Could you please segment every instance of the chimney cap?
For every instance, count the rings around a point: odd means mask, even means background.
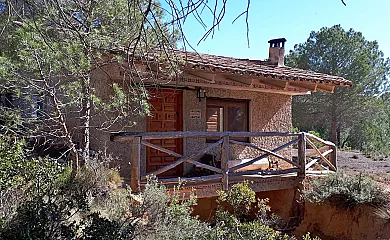
[[[287,40],[284,38],[278,38],[276,39],[272,39],[267,42],[271,44],[280,43],[285,43]]]
[[[275,39],[272,39],[267,42],[270,43],[270,47],[279,47],[284,48],[285,44],[286,41],[288,41],[284,38],[279,38]]]

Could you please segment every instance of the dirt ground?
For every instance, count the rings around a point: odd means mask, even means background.
[[[337,205],[328,203],[318,204],[305,202],[304,217],[302,222],[296,230],[297,236],[301,236],[307,232],[311,232],[313,236],[318,236],[324,240],[363,240],[386,239],[390,239],[390,221],[386,214],[384,218],[379,216],[375,213],[378,209],[372,206],[366,204],[362,204],[349,208],[344,208]],[[350,175],[354,175],[362,173],[371,176],[386,191],[390,191],[390,158],[377,159],[369,158],[358,151],[337,151],[338,169]]]
[[[382,186],[385,190],[390,191],[390,159],[388,156],[387,158],[375,159],[366,157],[366,156],[358,151],[344,151],[338,150],[337,155],[338,164],[338,168],[348,174],[352,175],[362,173],[366,174],[370,176]]]

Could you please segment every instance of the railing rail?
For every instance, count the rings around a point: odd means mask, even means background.
[[[132,158],[131,163],[132,167],[131,184],[133,191],[140,191],[141,181],[146,179],[147,175],[159,175],[184,163],[191,164],[199,168],[210,170],[214,174],[200,177],[159,179],[159,182],[165,183],[192,182],[201,182],[213,180],[221,181],[223,189],[227,189],[229,185],[229,177],[248,175],[277,175],[291,173],[296,173],[297,177],[304,178],[307,173],[321,172],[325,170],[331,170],[336,171],[336,148],[333,143],[323,140],[311,134],[301,132],[297,133],[283,132],[147,132],[143,133],[116,133],[111,135],[111,140],[120,142],[127,141],[132,141]],[[160,139],[172,139],[175,138],[219,138],[219,140],[210,144],[206,147],[186,156],[160,146],[151,143],[145,140]],[[178,159],[170,164],[147,174],[142,177],[140,173],[141,145],[163,152]],[[255,149],[262,154],[248,161],[229,168],[230,154],[230,149],[231,145],[239,145]],[[271,150],[254,144],[235,140],[240,137],[287,137],[289,141]],[[250,166],[260,160],[268,157],[271,156],[287,163],[293,167],[286,169],[268,170],[244,170],[244,168]],[[218,147],[220,147],[221,167],[212,166],[198,161],[203,155]],[[297,157],[288,158],[278,153],[293,145],[297,145],[298,151]]]
[[[337,155],[336,157],[337,152],[335,144],[331,142],[322,139],[312,134],[306,133],[305,134],[307,138],[307,143],[311,148],[311,152],[306,153],[307,162],[304,168],[310,173],[321,173],[325,170],[326,171],[332,170],[333,171],[337,171]],[[318,170],[308,170],[314,167]]]

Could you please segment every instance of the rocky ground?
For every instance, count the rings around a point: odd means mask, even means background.
[[[357,174],[362,173],[366,174],[370,176],[382,186],[385,190],[390,191],[390,157],[374,159],[375,158],[370,158],[366,156],[358,151],[343,151],[339,150],[337,154],[338,158],[338,168],[348,174]]]

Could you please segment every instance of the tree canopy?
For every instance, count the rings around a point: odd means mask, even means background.
[[[104,101],[95,92],[91,78],[92,68],[100,68],[109,62],[121,63],[124,69],[134,68],[132,59],[124,59],[122,55],[106,55],[112,51],[119,49],[133,56],[136,54],[143,55],[152,49],[175,49],[179,36],[174,23],[166,21],[159,1],[133,1],[121,0],[99,1],[81,1],[75,0],[60,2],[55,0],[35,1],[16,1],[2,1],[0,13],[2,31],[0,35],[1,42],[6,44],[0,47],[0,82],[2,82],[1,93],[12,93],[12,97],[19,99],[20,107],[11,106],[7,109],[2,108],[2,112],[19,111],[23,121],[14,130],[30,141],[34,139],[40,144],[63,142],[73,158],[73,167],[76,172],[79,160],[78,149],[81,149],[83,161],[89,161],[89,143],[92,115],[100,111],[114,111],[121,104],[121,111],[115,111],[116,115],[95,128],[99,129],[106,128],[118,120],[147,111],[147,105],[142,104],[147,97],[143,87],[136,85],[137,91],[129,91],[129,87],[111,86],[117,96]],[[82,132],[82,138],[76,139],[75,134]],[[130,78],[128,85],[136,84]],[[67,119],[74,119],[71,125]],[[126,75],[131,78],[131,72]]]
[[[286,59],[286,64],[290,66],[343,77],[353,82],[353,87],[349,88],[335,88],[334,93],[330,94],[317,92],[307,96],[301,96],[293,98],[293,125],[303,130],[311,130],[315,129],[323,132],[325,136],[329,136],[333,142],[341,144],[341,134],[347,132],[355,125],[361,124],[361,121],[371,115],[372,105],[372,101],[384,92],[388,90],[389,83],[388,78],[390,71],[390,63],[389,59],[385,59],[383,53],[379,48],[378,41],[370,41],[364,38],[363,34],[352,29],[345,30],[339,25],[322,28],[318,31],[311,32],[309,37],[306,42],[295,45],[294,49],[288,55]],[[328,128],[332,132],[327,132]]]

